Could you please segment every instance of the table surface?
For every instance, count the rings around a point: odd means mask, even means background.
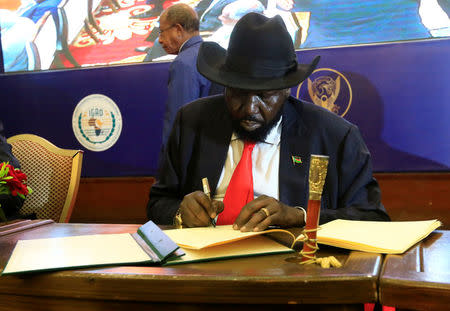
[[[417,310],[450,310],[450,231],[445,231],[437,230],[429,235],[425,240],[410,249],[406,253],[399,255],[387,255],[383,263],[383,267],[380,276],[380,284],[379,288],[380,298],[380,302],[385,305],[394,306],[401,308]]]
[[[297,304],[318,304],[358,306],[364,302],[377,302],[377,281],[381,266],[382,255],[340,249],[322,246],[318,253],[319,257],[333,255],[344,264],[342,268],[323,269],[317,265],[302,265],[289,261],[295,254],[268,255],[180,265],[167,267],[149,266],[116,266],[19,275],[0,276],[0,311],[3,303],[13,304],[24,309],[36,306],[36,302],[58,305],[58,310],[70,310],[76,304],[83,303],[85,307],[114,305],[113,310],[129,310],[131,305],[147,305],[151,302],[165,309],[170,303],[175,309],[187,303],[193,311],[193,305],[202,304],[206,306],[213,303],[242,305],[248,310],[251,304],[258,305],[258,310],[270,309],[270,305],[277,304],[293,307]],[[134,233],[140,225],[94,224],[68,224],[52,223],[0,237],[0,269],[3,270],[17,240],[105,233]]]

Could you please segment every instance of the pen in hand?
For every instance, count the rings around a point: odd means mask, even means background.
[[[207,195],[209,199],[211,199],[209,183],[207,177],[203,178],[202,177],[202,181],[203,189],[204,193]],[[215,219],[211,219],[211,224],[214,228],[216,226],[216,222]]]

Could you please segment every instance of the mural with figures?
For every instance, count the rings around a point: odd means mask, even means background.
[[[201,19],[201,33],[205,40],[214,40],[225,47],[234,24],[245,12],[252,11],[282,15],[297,49],[298,61],[306,64],[319,54],[321,59],[316,71],[303,83],[292,88],[292,95],[330,110],[358,126],[373,157],[374,171],[379,172],[450,171],[450,104],[450,57],[449,14],[450,0],[334,0],[224,0],[176,1],[136,0],[39,0],[0,0],[1,44],[0,59],[4,59],[3,68],[0,61],[0,116],[6,137],[26,133],[36,134],[63,148],[85,150],[82,177],[151,176],[156,174],[161,147],[164,107],[167,96],[168,70],[171,56],[162,53],[158,43],[158,18],[163,9],[176,2],[184,2],[196,8]]]
[[[17,72],[150,62],[165,61],[172,59],[174,55],[167,55],[158,43],[159,27],[158,21],[160,13],[171,4],[181,2],[189,4],[196,9],[200,19],[200,34],[204,39],[217,42],[226,48],[231,31],[238,20],[248,12],[257,12],[270,16],[278,14],[282,17],[290,33],[296,49],[326,47],[446,37],[450,36],[450,0],[400,0],[396,1],[386,0],[243,0],[187,0],[183,1],[137,0],[0,0],[1,41],[4,73]]]

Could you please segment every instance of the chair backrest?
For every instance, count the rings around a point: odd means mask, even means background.
[[[21,214],[25,214],[36,213],[37,218],[44,219],[52,219],[57,222],[68,222],[70,218],[75,202],[79,184],[82,164],[83,151],[79,150],[62,149],[54,145],[42,137],[30,134],[21,134],[7,138],[7,142],[12,145],[12,152],[20,162],[21,169],[28,177],[27,183],[32,189],[32,193],[28,195],[20,211]]]

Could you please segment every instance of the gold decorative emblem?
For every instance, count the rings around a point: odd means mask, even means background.
[[[340,88],[340,82],[341,80],[339,76],[335,80],[331,77],[327,76],[321,76],[312,82],[309,78],[307,79],[309,96],[315,104],[335,113],[338,113],[339,107],[334,104],[339,94]]]
[[[352,99],[352,91],[350,83],[344,75],[337,71],[329,68],[320,68],[315,70],[311,76],[307,80],[307,94],[313,103],[326,109],[343,117],[348,111],[351,105]],[[304,99],[308,100],[306,94],[306,90],[301,91],[303,82],[298,87],[296,96],[300,99]],[[330,73],[324,76],[325,71]]]
[[[104,151],[110,148],[117,142],[120,137],[123,123],[120,110],[114,101],[110,98],[102,94],[92,94],[83,98],[77,105],[73,113],[72,120],[72,126],[75,136],[80,144],[90,151],[99,152]]]
[[[321,200],[322,193],[326,177],[329,158],[328,156],[320,155],[311,155],[309,174],[309,200]]]

